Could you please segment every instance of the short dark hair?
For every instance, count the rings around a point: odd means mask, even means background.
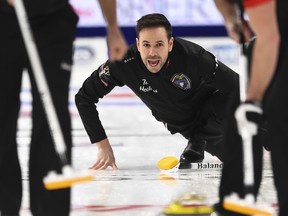
[[[164,27],[167,33],[167,36],[169,40],[172,36],[172,29],[171,25],[169,21],[163,14],[157,13],[151,13],[153,14],[148,14],[141,17],[137,22],[136,30],[137,38],[139,38],[139,34],[141,30],[145,28],[158,27]]]

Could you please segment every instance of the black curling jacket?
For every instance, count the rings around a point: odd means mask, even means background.
[[[27,15],[30,17],[33,17],[41,15],[46,15],[51,14],[60,10],[66,7],[69,7],[69,1],[67,0],[23,0],[23,2],[27,11]],[[2,11],[11,13],[15,13],[14,8],[10,6],[7,2],[7,0],[0,0],[0,12]]]
[[[178,38],[176,38],[172,49],[165,64],[159,72],[155,74],[148,71],[142,61],[139,53],[135,44],[131,46],[125,57],[122,61],[112,62],[108,61],[102,65],[96,70],[84,81],[83,85],[75,97],[76,105],[85,128],[92,143],[100,141],[106,138],[105,131],[101,123],[95,104],[116,86],[128,86],[147,106],[157,120],[163,122],[172,134],[179,132],[184,135],[192,132],[208,118],[213,114],[218,115],[220,120],[223,117],[226,104],[232,92],[238,88],[238,75],[233,71],[222,63],[217,61],[215,57],[210,53],[197,44]]]

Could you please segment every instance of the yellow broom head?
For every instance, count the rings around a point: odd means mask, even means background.
[[[251,201],[246,195],[245,199],[241,199],[237,194],[231,194],[231,195],[225,198],[223,202],[223,207],[227,210],[238,213],[243,214],[251,215],[264,216],[273,216],[274,211],[273,210],[271,207],[263,204],[258,204],[254,201]]]
[[[67,165],[62,168],[62,172],[63,173],[59,174],[54,171],[50,171],[47,176],[43,178],[44,185],[47,190],[52,190],[68,188],[74,185],[74,184],[81,183],[93,180],[94,177],[93,177],[92,173],[88,171],[76,173],[77,172],[73,171],[71,167]]]

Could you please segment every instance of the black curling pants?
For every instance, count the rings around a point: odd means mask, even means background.
[[[288,87],[288,44],[287,40],[288,36],[288,27],[287,29],[288,18],[287,9],[288,5],[288,1],[284,0],[277,0],[277,15],[281,37],[281,41],[279,57],[275,75],[267,91],[263,101],[264,115],[267,121],[267,127],[268,131],[264,138],[264,142],[259,135],[254,141],[254,157],[255,177],[256,179],[254,192],[257,194],[261,182],[262,164],[262,147],[261,143],[267,145],[271,148],[271,155],[275,186],[277,191],[277,195],[279,208],[279,216],[288,216],[288,189],[287,185],[288,179],[288,129],[287,125],[288,119],[288,101],[287,97]],[[243,195],[243,188],[242,157],[240,153],[241,149],[241,141],[236,132],[235,120],[231,118],[230,125],[227,129],[228,133],[227,141],[224,147],[224,164],[220,188],[220,200],[222,201],[223,197],[229,194],[233,191]]]
[[[287,11],[288,5],[288,1],[284,0],[277,0],[277,14],[281,36],[281,41],[278,65],[277,65],[275,77],[265,97],[264,109],[268,123],[269,134],[268,139],[271,146],[271,154],[275,185],[277,193],[279,209],[279,216],[284,216],[288,215],[288,189],[287,185],[288,179],[288,128],[287,124],[288,120],[288,99],[287,95],[288,89],[288,41],[287,43],[288,35],[288,16]]]
[[[206,146],[205,150],[212,155],[218,157],[219,160],[223,161],[225,149],[222,148],[226,139],[225,140],[226,129],[228,122],[231,121],[231,114],[232,116],[231,110],[238,106],[240,100],[239,97],[239,86],[238,75],[236,80],[235,87],[227,97],[223,97],[221,93],[217,92],[217,93],[207,100],[203,108],[203,114],[205,117],[205,124],[202,125],[193,130],[191,130],[191,134],[187,133],[182,133],[182,135],[188,139],[202,140],[206,140]]]
[[[21,171],[17,153],[17,147],[16,138],[18,114],[20,106],[20,97],[22,73],[24,68],[28,68],[29,76],[31,80],[31,90],[33,97],[32,124],[32,132],[29,159],[29,176],[30,198],[30,207],[33,215],[42,216],[62,216],[69,215],[70,207],[70,189],[66,189],[51,191],[45,189],[43,183],[43,178],[51,170],[56,170],[60,171],[61,167],[60,161],[55,151],[48,125],[36,86],[17,21],[16,16],[11,14],[0,11],[0,27],[1,31],[0,38],[0,95],[1,101],[0,114],[0,211],[4,214],[10,214],[17,215],[21,206],[22,194],[22,184]],[[71,125],[68,107],[68,100],[70,76],[70,66],[72,63],[72,50],[78,18],[70,8],[66,8],[52,14],[33,18],[31,23],[39,50],[41,59],[52,97],[64,136],[67,147],[67,157],[69,162],[71,162]]]

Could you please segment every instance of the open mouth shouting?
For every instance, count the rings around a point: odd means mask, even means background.
[[[160,59],[147,59],[147,68],[150,72],[154,73],[158,72],[161,68],[161,63]]]
[[[152,59],[154,60],[148,60],[148,63],[151,67],[155,67],[159,64],[160,60],[156,60]]]

